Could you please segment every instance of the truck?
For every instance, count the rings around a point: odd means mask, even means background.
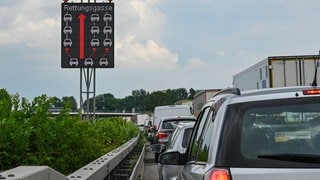
[[[192,107],[189,105],[167,105],[163,106],[157,106],[154,108],[153,121],[153,125],[154,125],[156,130],[157,130],[161,119],[164,117],[181,116],[192,116]]]
[[[149,114],[137,114],[136,117],[136,124],[139,125],[145,125],[148,120],[149,122],[150,117]]]
[[[241,90],[247,90],[278,87],[297,86],[311,85],[316,82],[316,80],[320,78],[320,76],[317,72],[317,68],[319,64],[320,55],[297,55],[293,56],[271,56],[259,62],[248,68],[233,76],[233,87],[238,88]]]

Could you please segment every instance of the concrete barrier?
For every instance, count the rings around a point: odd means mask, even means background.
[[[56,180],[68,180],[70,179],[66,177],[60,173],[51,168],[47,166],[20,166],[0,173],[0,179],[9,180]]]

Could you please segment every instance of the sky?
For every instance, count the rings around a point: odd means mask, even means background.
[[[318,54],[320,46],[320,1],[310,0],[271,0],[267,1],[255,0],[139,0],[113,0],[115,7],[115,67],[111,69],[96,69],[96,95],[107,93],[111,93],[117,98],[123,98],[130,95],[133,90],[143,89],[149,92],[161,90],[181,88],[201,90],[202,89],[217,89],[232,87],[232,76],[270,56],[299,55]],[[61,98],[65,96],[74,96],[78,101],[80,94],[80,69],[61,68],[61,0],[0,0],[0,89],[4,88],[11,94],[17,94],[32,101],[34,97],[44,94]],[[69,0],[69,2],[80,2],[80,0]],[[101,0],[95,2],[106,2]]]

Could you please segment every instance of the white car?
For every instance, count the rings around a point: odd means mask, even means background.
[[[190,180],[215,180],[219,179],[228,180],[299,180],[303,179],[310,180],[319,180],[320,174],[320,86],[296,86],[277,88],[270,88],[246,91],[241,91],[236,88],[232,88],[223,90],[214,95],[203,107],[197,119],[186,153],[181,153],[178,151],[165,152],[159,155],[159,163],[167,165],[183,165],[184,167],[178,176],[179,180],[183,179]]]
[[[177,116],[179,115],[175,116],[163,117],[160,121],[159,127],[157,129],[155,135],[154,133],[153,142],[155,144],[167,144],[169,138],[179,123],[193,122],[196,121],[195,115],[194,117],[193,115],[187,116]],[[160,153],[155,152],[155,162],[158,162],[158,157]]]
[[[184,154],[188,145],[189,141],[195,122],[188,122],[186,123],[179,123],[170,137],[168,142],[167,145],[159,144],[155,144],[151,145],[151,149],[152,151],[156,151],[159,153],[168,152],[172,152],[177,151]],[[165,180],[176,179],[178,175],[182,170],[184,166],[178,165],[166,165],[158,163],[159,176],[159,180]]]

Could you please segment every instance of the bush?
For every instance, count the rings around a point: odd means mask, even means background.
[[[137,136],[139,132],[138,128],[132,123],[119,118],[108,118],[95,121],[82,120],[81,117],[68,116],[68,107],[64,107],[63,111],[59,116],[54,118],[47,112],[52,103],[51,99],[44,95],[35,98],[32,103],[28,103],[24,98],[20,102],[19,95],[11,96],[11,101],[0,99],[0,110],[1,114],[0,118],[0,169],[5,170],[22,165],[47,165],[66,175],[71,173],[88,163],[108,152],[116,148],[132,138]],[[13,107],[9,112],[8,107]]]

